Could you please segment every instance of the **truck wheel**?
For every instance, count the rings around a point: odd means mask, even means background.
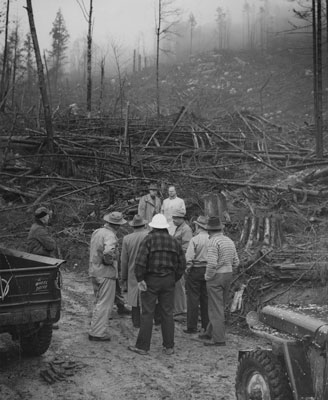
[[[246,353],[240,358],[236,376],[236,396],[238,400],[292,400],[293,398],[291,390],[289,385],[288,378],[284,365],[280,362],[278,358],[269,351],[258,350]]]
[[[21,337],[20,342],[21,349],[24,354],[30,356],[39,356],[45,353],[48,349],[50,345],[52,337],[52,324],[43,324],[37,332],[30,336]]]

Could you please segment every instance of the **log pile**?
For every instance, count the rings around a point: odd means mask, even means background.
[[[261,296],[271,291],[281,283],[310,279],[325,280],[325,259],[320,259],[312,266],[314,260],[297,259],[297,254],[284,254],[288,241],[284,233],[281,210],[287,210],[296,214],[298,219],[307,221],[302,208],[311,201],[318,201],[320,205],[328,196],[325,181],[328,169],[323,168],[325,160],[320,161],[321,170],[316,170],[317,162],[313,161],[313,148],[306,149],[294,143],[286,142],[278,127],[255,115],[238,113],[225,115],[212,121],[204,121],[182,109],[177,115],[161,120],[146,120],[110,118],[78,118],[56,121],[53,155],[48,153],[45,146],[46,136],[43,130],[34,126],[18,127],[15,133],[3,131],[0,137],[0,214],[17,210],[31,211],[40,204],[59,209],[65,205],[67,216],[62,232],[70,233],[65,227],[70,226],[72,232],[84,232],[86,221],[97,222],[105,211],[119,210],[129,217],[136,213],[139,196],[145,193],[149,182],[159,182],[161,198],[166,197],[167,184],[175,183],[187,206],[187,217],[190,221],[201,214],[208,215],[219,214],[227,225],[227,232],[238,244],[243,266],[234,283],[233,289],[238,290],[244,285],[243,297],[245,301],[241,314],[249,308],[253,309],[259,304]],[[306,164],[312,170],[298,172],[299,167]],[[85,237],[79,239],[74,233],[74,241],[87,243]]]

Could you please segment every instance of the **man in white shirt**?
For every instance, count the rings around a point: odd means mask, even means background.
[[[170,235],[173,235],[175,231],[176,227],[173,222],[173,220],[172,216],[173,212],[178,211],[178,210],[183,212],[186,213],[186,209],[184,200],[183,199],[178,197],[176,193],[176,190],[174,186],[169,186],[168,191],[169,197],[163,201],[161,209],[161,213],[165,216],[170,226],[168,229]]]

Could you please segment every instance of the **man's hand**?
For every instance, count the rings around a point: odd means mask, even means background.
[[[139,282],[138,283],[138,287],[140,291],[147,291],[147,285],[145,281],[144,280]]]
[[[188,274],[190,273],[191,269],[191,267],[187,267],[185,270],[185,274],[189,275]]]

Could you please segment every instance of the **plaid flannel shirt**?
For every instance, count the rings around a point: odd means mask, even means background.
[[[166,276],[174,273],[176,282],[182,277],[186,267],[186,261],[184,253],[180,244],[170,235],[166,229],[153,229],[141,242],[135,263],[135,273],[137,281],[140,282],[145,279],[146,275],[150,274],[160,276]]]

